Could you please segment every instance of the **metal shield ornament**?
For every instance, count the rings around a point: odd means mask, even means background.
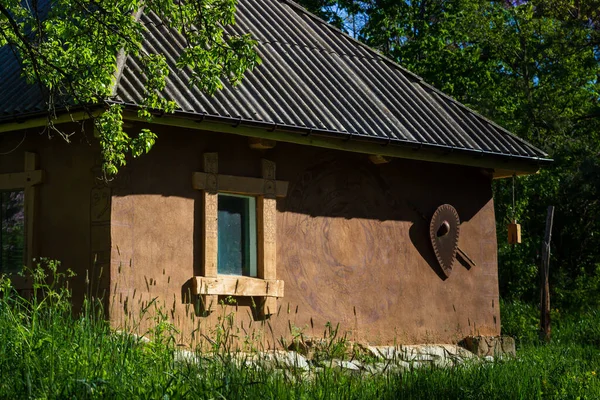
[[[460,220],[457,212],[454,207],[448,204],[444,204],[437,208],[431,219],[430,226],[430,237],[435,254],[444,275],[447,279],[452,271],[452,267],[455,260],[458,247],[459,231]]]

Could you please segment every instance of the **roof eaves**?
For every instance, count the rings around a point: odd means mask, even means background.
[[[47,111],[41,111],[37,110],[32,112],[2,116],[0,119],[0,133],[32,128],[39,127],[43,127],[48,125],[49,115]],[[51,119],[53,124],[60,124],[81,121],[97,117],[103,113],[105,109],[100,106],[88,106],[86,107],[80,107],[60,108],[55,111],[55,117]]]
[[[395,61],[377,51],[356,39],[310,12],[297,3],[291,0],[280,0],[283,2],[298,11],[323,24],[333,31],[344,36],[351,41],[377,56],[383,61],[393,67],[398,69],[412,77],[415,81],[424,86],[426,90],[432,91],[457,105],[472,114],[479,119],[489,124],[498,129],[503,133],[513,138],[513,139],[543,155],[543,157],[547,157],[548,153],[534,146],[523,139],[515,135],[506,129],[448,95],[423,80],[423,78],[407,69]]]
[[[270,138],[269,133],[274,136],[278,134],[288,134],[280,141],[334,148],[349,151],[392,156],[420,160],[474,166],[499,168],[513,171],[518,174],[528,174],[536,172],[541,166],[551,163],[552,159],[462,148],[389,137],[376,137],[355,132],[341,132],[313,127],[305,127],[244,119],[240,117],[231,117],[176,111],[173,115],[158,114],[154,123],[166,125],[179,126],[202,130],[213,130],[219,132],[238,134],[244,136],[260,136],[261,130],[266,138]],[[0,119],[0,133],[43,126],[47,123],[47,114],[39,111]],[[78,109],[63,110],[53,123],[65,123],[92,118],[102,112],[100,108],[90,111],[82,111]],[[120,104],[130,112],[124,112],[124,119],[142,121],[134,111],[140,107],[136,104],[108,100],[106,104]],[[318,144],[317,138],[334,139],[342,145],[324,146]],[[360,146],[361,142],[369,146],[367,150]],[[210,124],[211,129],[205,129],[206,123]],[[398,155],[398,149],[403,149],[402,155]],[[431,155],[423,156],[422,150]],[[289,141],[291,133],[294,139]],[[181,124],[174,120],[186,122]],[[252,130],[251,135],[248,130]]]
[[[199,113],[177,111],[173,114],[167,115],[160,113],[152,123],[184,127],[201,130],[213,130],[218,132],[238,134],[244,136],[259,135],[257,131],[270,132],[272,136],[265,134],[265,138],[275,139],[276,133],[296,134],[307,140],[298,141],[280,140],[313,145],[309,137],[317,137],[333,139],[346,143],[343,148],[350,151],[360,152],[358,144],[364,143],[378,146],[376,151],[368,152],[392,156],[395,151],[391,150],[400,148],[417,152],[421,150],[436,154],[436,157],[426,157],[426,160],[437,162],[486,167],[494,166],[526,173],[534,173],[540,166],[550,164],[554,160],[543,157],[518,155],[482,150],[476,150],[388,137],[376,137],[355,132],[341,132],[313,127],[303,127],[279,123],[251,120],[245,119],[241,117],[221,116]],[[134,104],[115,101],[131,111],[137,110],[138,106]],[[138,118],[136,113],[124,114],[124,118],[144,122]],[[358,143],[354,149],[346,144],[350,142]],[[202,126],[211,123],[211,129],[207,129]],[[256,132],[249,133],[246,129],[255,129]],[[420,157],[407,157],[406,158],[420,159]],[[457,162],[461,158],[465,162]],[[181,123],[175,120],[186,121]],[[373,150],[373,146],[368,149]]]
[[[473,114],[477,118],[494,127],[499,130],[504,134],[509,136],[523,145],[532,149],[538,152],[546,157],[549,154],[514,134],[505,128],[474,110],[438,89],[424,81],[420,83],[429,90],[433,91],[440,96],[448,100]]]

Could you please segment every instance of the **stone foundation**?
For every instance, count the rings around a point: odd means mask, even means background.
[[[493,337],[479,336],[469,336],[462,340],[459,344],[461,346],[480,357],[497,357],[507,355],[516,356],[515,342],[514,338],[507,336],[497,336]]]
[[[369,374],[371,375],[389,372],[398,372],[420,368],[448,368],[470,363],[483,363],[494,362],[495,358],[507,355],[514,355],[514,339],[506,337],[491,338],[479,337],[470,338],[469,344],[478,346],[479,355],[458,345],[443,344],[410,345],[388,346],[364,346],[354,344],[351,350],[343,354],[334,355],[320,352],[311,346],[302,347],[295,351],[275,350],[260,352],[248,353],[240,352],[233,355],[235,362],[246,367],[265,368],[284,373],[296,372],[305,378],[309,378],[320,371],[330,368],[336,369],[349,373]],[[176,359],[181,362],[199,362],[196,354],[189,351],[181,350],[176,353]]]

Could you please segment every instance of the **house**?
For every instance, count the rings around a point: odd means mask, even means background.
[[[236,29],[254,33],[262,62],[237,88],[227,87],[211,98],[188,86],[186,74],[171,74],[164,94],[180,106],[174,114],[154,117],[153,127],[160,137],[150,154],[130,162],[109,185],[98,178],[100,155],[91,130],[74,135],[70,144],[58,139],[48,140],[40,93],[20,80],[18,67],[8,49],[0,49],[0,189],[2,193],[2,268],[9,273],[21,257],[27,263],[36,256],[57,259],[78,273],[73,284],[76,300],[86,293],[104,296],[110,320],[117,327],[136,318],[140,309],[155,301],[185,336],[208,334],[224,314],[234,312],[240,333],[272,345],[292,332],[321,337],[327,326],[338,326],[350,339],[377,344],[457,341],[470,334],[500,335],[496,229],[491,185],[493,179],[533,173],[549,161],[546,154],[425,83],[415,75],[286,0],[240,0]],[[132,129],[146,124],[135,116],[143,88],[135,58],[128,57],[120,68],[114,101],[125,106],[125,118]],[[161,51],[172,64],[183,41],[147,15],[141,17],[148,29],[145,45],[150,51]],[[29,282],[15,281],[25,290]]]

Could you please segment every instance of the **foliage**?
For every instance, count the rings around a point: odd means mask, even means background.
[[[357,38],[363,25],[365,24],[366,20],[365,16],[361,12],[361,7],[360,3],[350,0],[304,0],[299,3],[309,11],[332,25]]]
[[[587,346],[591,346],[597,348],[600,346],[600,316],[597,309],[590,308],[576,313],[562,313],[556,308],[553,313],[553,328],[554,332],[553,337],[553,341],[559,345],[563,344],[576,343]]]
[[[539,340],[539,336],[540,324],[539,320],[540,316],[540,311],[529,303],[524,302],[519,300],[515,300],[511,302],[501,301],[500,306],[501,314],[502,334],[516,338],[516,342],[519,346],[528,345],[535,343]]]
[[[551,309],[552,331],[552,343],[558,346],[569,346],[573,344],[598,348],[600,344],[600,315],[596,306],[592,307],[585,306],[577,311],[567,311],[556,308]],[[540,310],[528,303],[518,300],[501,302],[501,317],[503,334],[514,336],[520,349],[537,344],[539,340],[539,326]]]
[[[508,299],[522,299],[529,302],[538,302],[536,271],[539,265],[547,205],[556,205],[552,245],[551,272],[552,298],[562,307],[573,301],[574,289],[586,279],[595,276],[600,253],[598,238],[600,234],[600,80],[600,17],[598,1],[545,0],[505,1],[477,0],[432,0],[402,1],[380,0],[341,0],[321,3],[327,11],[337,10],[339,16],[358,15],[364,22],[353,35],[424,78],[428,82],[549,153],[556,163],[538,175],[516,178],[515,205],[513,209],[513,187],[511,179],[496,181],[494,187],[499,245],[500,293]],[[506,243],[506,224],[515,218],[522,224],[524,243],[513,247]],[[595,302],[594,297],[587,297],[577,302]],[[592,294],[591,290],[583,290],[578,295]],[[314,0],[304,2],[315,9]]]
[[[510,180],[496,183],[494,190],[498,222],[500,288],[503,296],[508,299],[520,298],[532,302],[538,301],[537,268],[540,261],[541,242],[544,234],[546,209],[549,204],[555,205],[555,212],[552,236],[552,250],[550,280],[553,304],[561,308],[571,307],[576,311],[585,306],[598,305],[598,261],[600,257],[600,248],[597,244],[600,230],[600,141],[590,126],[590,132],[581,132],[580,137],[570,137],[554,151],[555,166],[536,175],[516,179],[516,198],[515,217],[522,224],[524,241],[521,245],[511,246],[506,243],[506,225],[513,216],[512,207],[512,185]]]
[[[67,286],[71,273],[61,273],[59,263],[44,260],[31,274],[34,290],[27,295],[20,295],[6,276],[0,277],[0,376],[0,398],[86,399],[97,398],[145,398],[149,399],[210,398],[306,399],[311,398],[377,399],[430,398],[442,399],[569,398],[597,398],[600,393],[600,356],[598,346],[600,335],[600,316],[595,312],[589,312],[582,318],[557,318],[560,322],[555,329],[556,343],[542,346],[533,344],[521,346],[518,357],[445,368],[410,369],[403,372],[386,371],[375,375],[347,373],[323,363],[310,376],[290,368],[284,372],[245,364],[229,350],[230,316],[224,314],[223,326],[214,328],[221,334],[210,350],[195,352],[185,359],[174,340],[175,331],[167,316],[155,302],[150,302],[144,312],[155,322],[144,335],[152,339],[149,343],[140,336],[113,331],[103,317],[101,303],[88,298],[81,314],[74,314]],[[509,304],[504,310],[514,310]]]
[[[101,104],[113,95],[119,57],[126,54],[135,57],[141,66],[145,85],[144,99],[139,112],[140,117],[151,119],[151,110],[173,111],[177,104],[165,99],[162,94],[169,71],[164,54],[152,53],[142,45],[145,28],[139,17],[142,11],[155,14],[160,23],[182,35],[185,40],[185,46],[177,61],[176,69],[190,68],[191,84],[211,94],[222,87],[222,79],[234,84],[240,83],[246,69],[253,67],[259,60],[254,49],[256,43],[248,34],[232,35],[225,32],[226,26],[234,24],[235,0],[192,0],[181,2],[158,0],[96,0],[92,2],[77,0],[57,0],[33,1],[8,0],[0,3],[0,46],[9,45],[22,66],[24,75],[29,83],[38,85],[45,99],[49,127],[67,140],[70,136],[53,125],[53,120],[62,109],[82,108],[92,115],[91,106]],[[134,138],[123,130],[120,106],[109,106],[95,123],[104,159],[104,171],[107,175],[114,174],[124,163],[127,152],[137,156],[149,150],[154,143],[155,135],[144,129]]]

